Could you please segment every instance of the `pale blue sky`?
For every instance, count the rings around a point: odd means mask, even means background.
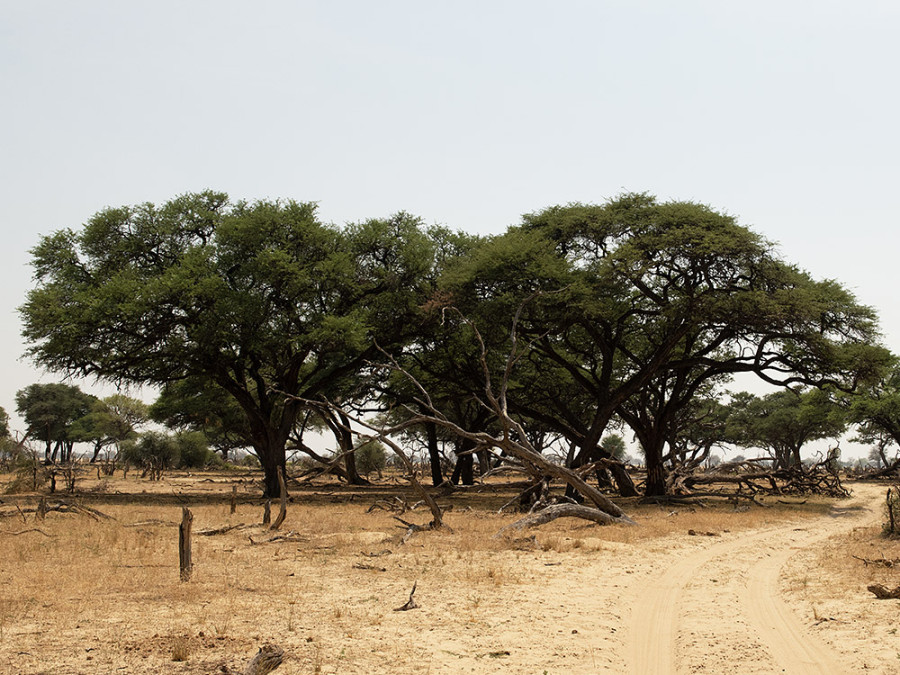
[[[406,210],[454,228],[484,233],[501,231],[525,212],[568,201],[601,201],[624,190],[650,191],[663,198],[694,199],[727,211],[781,245],[784,256],[820,277],[837,278],[881,312],[886,345],[900,353],[900,317],[893,290],[900,210],[895,198],[900,150],[897,69],[900,59],[900,4],[892,2],[565,1],[451,2],[391,1],[152,2],[0,0],[0,119],[2,123],[0,225],[3,235],[1,346],[5,355],[0,404],[13,414],[15,390],[43,377],[19,359],[23,351],[15,309],[31,283],[27,251],[42,233],[80,224],[102,207],[165,199],[210,186],[240,198],[292,198],[319,201],[323,218],[340,223]]]

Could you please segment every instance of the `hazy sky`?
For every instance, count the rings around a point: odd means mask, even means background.
[[[781,244],[782,254],[818,277],[837,278],[880,312],[887,346],[900,353],[900,311],[894,302],[900,211],[897,201],[900,101],[896,72],[900,61],[900,3],[884,1],[838,2],[618,1],[474,2],[370,1],[151,2],[0,0],[0,128],[0,225],[3,237],[0,405],[14,415],[14,392],[34,381],[55,381],[24,362],[17,308],[31,284],[28,251],[42,234],[79,225],[102,207],[165,200],[181,193],[214,187],[238,198],[290,198],[319,201],[322,218],[341,223],[408,210],[429,221],[474,232],[498,233],[528,211],[569,201],[598,202],[625,190],[708,203]]]

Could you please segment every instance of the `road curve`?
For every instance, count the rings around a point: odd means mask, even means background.
[[[688,609],[700,613],[723,612],[722,604],[729,608],[723,613],[734,620],[723,621],[702,636],[702,643],[691,645],[694,650],[722,655],[729,639],[734,640],[734,625],[738,622],[745,633],[744,642],[757,644],[767,653],[759,655],[782,673],[801,675],[846,673],[835,653],[808,631],[780,597],[778,583],[780,571],[789,558],[797,552],[850,529],[872,517],[869,508],[859,508],[860,498],[855,498],[856,508],[834,510],[832,514],[804,522],[803,529],[792,523],[744,534],[733,534],[702,549],[686,553],[663,573],[642,582],[630,619],[625,655],[629,673],[640,675],[660,675],[690,672],[686,664],[678,662],[677,648],[680,634],[692,628],[683,618]],[[735,652],[730,669],[747,673],[747,663]],[[872,503],[871,496],[862,497],[863,503]],[[703,607],[691,606],[698,603],[717,606]]]

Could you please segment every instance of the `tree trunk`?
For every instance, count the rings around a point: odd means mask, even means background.
[[[263,496],[266,498],[277,498],[280,494],[280,489],[278,477],[278,471],[279,467],[286,473],[286,458],[284,444],[279,447],[265,446],[261,447],[257,446],[255,449],[264,471],[264,492]]]
[[[617,490],[621,496],[626,497],[638,496],[637,490],[630,476],[621,464],[614,464],[609,467],[609,471],[616,485]],[[575,454],[569,468],[576,469],[588,463],[602,459],[614,459],[610,453],[595,445],[592,452],[586,452],[584,448]],[[580,502],[578,493],[569,485],[566,489],[566,496]]]
[[[436,425],[432,423],[425,423],[430,464],[432,485],[437,486],[443,483],[443,476],[440,459]]]
[[[646,470],[647,468],[647,480],[645,490],[645,496],[664,496],[666,493],[666,472],[663,460],[663,443],[661,439],[650,438],[645,440],[646,445],[644,447]]]
[[[336,427],[336,435],[341,453],[343,454],[348,483],[355,485],[370,485],[369,481],[359,475],[356,465],[356,458],[353,449],[353,443],[352,434],[350,430],[350,420],[344,414],[339,414],[341,425]]]
[[[474,485],[474,457],[472,453],[468,452],[474,448],[475,444],[469,439],[460,439],[457,443],[456,448],[457,458],[452,480],[450,481],[455,485],[461,483],[464,485]]]

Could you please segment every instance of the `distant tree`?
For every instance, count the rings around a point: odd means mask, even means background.
[[[180,458],[180,447],[175,437],[169,434],[157,432],[145,432],[135,440],[128,440],[123,445],[121,453],[122,460],[127,464],[141,468],[144,474],[152,480],[159,480],[165,471],[178,465]]]
[[[743,392],[734,396],[730,404],[729,426],[734,439],[745,447],[757,447],[770,453],[776,470],[801,465],[800,453],[803,446],[811,441],[838,437],[847,427],[846,414],[832,393],[818,389],[810,389],[799,391],[785,389],[760,397]]]
[[[355,449],[357,467],[361,474],[368,476],[371,472],[376,472],[381,479],[382,473],[387,464],[387,451],[383,444],[377,441],[367,441]]]
[[[17,392],[16,397],[17,410],[23,417],[28,427],[29,437],[45,442],[44,463],[49,464],[55,462],[58,455],[61,462],[70,461],[75,442],[82,440],[81,435],[82,431],[75,423],[89,413],[97,398],[84,393],[76,386],[59,383],[45,384],[35,383]]]
[[[230,394],[210,380],[199,378],[188,378],[165,384],[156,400],[149,408],[150,418],[174,430],[201,432],[211,446],[221,453],[225,461],[234,450],[252,445],[247,441],[251,435],[246,414]]]
[[[5,438],[10,435],[9,424],[9,416],[7,412],[0,406],[0,438]]]
[[[178,432],[174,438],[176,444],[178,448],[178,467],[199,469],[207,466],[216,459],[216,455],[211,450],[207,439],[203,433],[195,431]]]
[[[620,460],[624,458],[626,454],[626,444],[622,434],[608,434],[601,440],[601,446],[613,457]]]
[[[648,467],[647,494],[656,495],[665,491],[664,451],[675,417],[705,383],[744,371],[777,385],[829,384],[851,389],[885,365],[887,351],[877,344],[877,316],[834,281],[819,282],[781,260],[773,245],[729,216],[692,202],[660,202],[648,194],[625,194],[602,205],[573,204],[553,207],[525,216],[522,225],[485,243],[445,276],[448,296],[465,313],[476,307],[478,328],[500,325],[508,330],[512,314],[519,312],[518,341],[529,350],[518,360],[509,403],[512,413],[551,426],[577,448],[572,464],[577,466],[606,456],[599,443],[614,416],[625,417],[624,404],[633,403],[630,424],[640,436]],[[617,478],[620,491],[633,490],[624,476]]]
[[[900,366],[895,366],[882,380],[867,387],[856,395],[845,397],[844,402],[848,411],[849,420],[857,425],[857,435],[855,439],[859,442],[874,444],[885,466],[889,466],[886,454],[887,447],[891,445],[900,445]]]
[[[73,434],[79,441],[92,442],[94,449],[90,462],[94,464],[104,447],[114,446],[118,452],[122,442],[135,437],[138,429],[148,422],[148,406],[140,400],[121,394],[115,394],[104,398],[93,401],[90,412],[73,423]]]

